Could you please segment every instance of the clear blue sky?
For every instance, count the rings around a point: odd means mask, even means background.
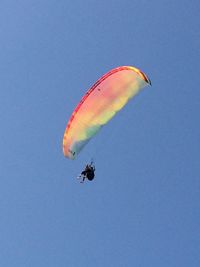
[[[111,267],[139,267],[195,267],[200,266],[200,128],[199,122],[200,106],[199,74],[200,42],[199,26],[200,2],[196,0],[150,0],[100,0],[58,0],[0,0],[0,124],[0,266],[5,267]],[[121,65],[132,65],[141,69],[151,78],[153,86],[145,89],[132,101],[93,139],[74,162],[62,157],[62,138],[68,120],[74,108],[86,90],[102,75],[110,69]],[[95,181],[80,185],[75,178],[92,156],[95,157],[97,173]]]

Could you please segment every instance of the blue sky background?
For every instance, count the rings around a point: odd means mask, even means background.
[[[199,158],[200,143],[199,108],[200,100],[199,79],[200,37],[199,26],[200,2],[196,0],[160,0],[120,0],[84,0],[42,0],[0,0],[0,119],[1,123],[0,144],[0,267],[56,267],[108,266],[173,267],[196,267],[200,265],[200,170]],[[88,145],[75,162],[62,157],[62,138],[68,120],[74,108],[87,89],[102,75],[111,69],[121,65],[132,65],[141,69],[151,78],[153,86],[145,89],[118,114]],[[96,163],[96,180],[80,185],[75,178],[93,155]]]

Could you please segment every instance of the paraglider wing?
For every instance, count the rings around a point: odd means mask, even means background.
[[[78,155],[81,150],[87,143],[101,128],[104,125],[120,110],[124,107],[127,102],[139,92],[142,88],[151,83],[146,75],[138,69],[130,66],[123,66],[114,69],[104,75],[87,91],[73,112],[65,130],[63,141],[63,152],[66,157],[73,159]]]

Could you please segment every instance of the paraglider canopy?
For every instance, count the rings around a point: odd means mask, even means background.
[[[121,66],[110,71],[104,75],[87,91],[73,112],[65,130],[63,141],[63,152],[66,157],[74,160],[81,150],[88,142],[101,128],[104,125],[120,110],[124,107],[127,102],[139,92],[142,88],[151,83],[148,77],[141,71],[135,67],[127,66]]]

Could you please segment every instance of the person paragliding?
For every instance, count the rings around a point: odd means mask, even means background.
[[[86,180],[84,179],[89,179],[87,180],[92,181],[94,179],[95,175],[95,167],[92,161],[91,163],[86,165],[85,168],[77,178],[79,179],[82,178],[81,183],[82,183]]]
[[[74,160],[85,146],[101,129],[105,125],[127,104],[129,100],[135,97],[142,89],[148,85],[151,85],[151,81],[144,72],[132,66],[121,66],[111,70],[98,79],[83,96],[73,111],[65,130],[63,138],[63,152],[65,157]],[[90,181],[94,179],[95,175],[95,168],[92,164],[88,164],[82,172],[79,178],[82,178],[82,183],[86,178]]]

